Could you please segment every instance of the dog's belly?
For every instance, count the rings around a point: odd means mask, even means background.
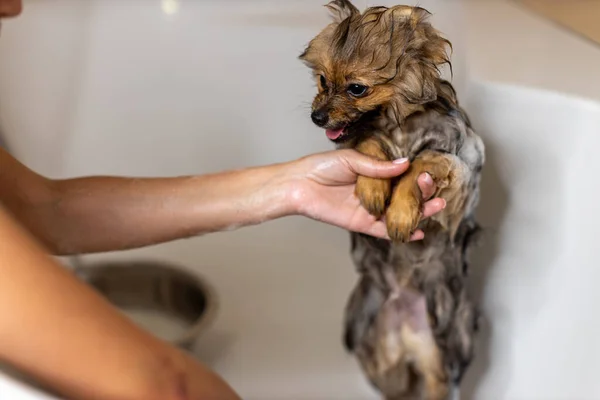
[[[453,245],[449,240],[447,232],[433,229],[424,241],[404,244],[395,244],[358,234],[353,234],[353,259],[362,277],[359,291],[355,288],[346,311],[346,336],[353,339],[349,349],[357,354],[359,361],[368,372],[369,378],[384,395],[392,395],[386,391],[406,387],[406,395],[413,394],[415,399],[424,398],[413,392],[429,377],[434,376],[439,384],[448,386],[449,390],[458,386],[473,356],[473,338],[477,329],[477,313],[466,292],[466,255],[476,224],[469,219],[465,219],[458,230]],[[399,327],[394,325],[409,319],[423,321],[424,317],[429,324],[427,330],[414,330],[414,334],[422,338],[422,344],[407,343],[398,339],[393,343],[397,353],[407,355],[420,351],[440,355],[429,360],[429,365],[416,375],[411,366],[415,357],[396,357],[397,365],[389,365],[386,354],[373,352],[375,348],[389,348],[390,331],[401,332],[401,328],[412,329],[410,325]],[[426,301],[426,316],[419,307],[402,309],[399,315],[405,318],[395,319],[390,314],[383,320],[381,314],[385,309],[385,304],[394,294],[385,278],[386,271],[393,271],[399,284],[414,288]],[[379,375],[373,365],[387,364],[386,372]],[[386,321],[395,326],[385,326]],[[414,382],[406,382],[411,376]],[[439,363],[433,363],[439,357]]]

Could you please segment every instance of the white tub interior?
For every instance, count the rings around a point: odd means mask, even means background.
[[[307,108],[315,92],[307,70],[296,58],[306,43],[328,20],[320,1],[267,2],[226,2],[233,11],[214,1],[181,1],[179,13],[167,15],[159,2],[119,1],[31,0],[22,19],[5,24],[0,43],[0,125],[5,142],[15,154],[35,170],[56,177],[93,174],[160,176],[200,173],[281,161],[332,148],[322,133],[310,121]],[[600,233],[595,206],[593,173],[600,164],[594,153],[600,130],[600,105],[548,92],[482,83],[473,86],[467,103],[474,123],[488,144],[488,160],[484,180],[480,219],[490,233],[473,266],[475,292],[481,294],[486,318],[478,357],[468,376],[462,398],[487,400],[600,399],[600,384],[594,372],[600,369],[600,350],[596,344],[600,323],[593,310],[600,298],[594,288],[600,272],[595,266],[595,239]],[[341,345],[341,311],[356,277],[348,255],[348,234],[338,229],[295,217],[256,227],[96,258],[152,257],[180,263],[205,276],[218,292],[220,307],[215,323],[197,343],[196,354],[225,377],[247,400],[377,399]],[[467,89],[458,2],[419,2],[439,13],[434,16],[457,46],[455,70],[460,89]]]

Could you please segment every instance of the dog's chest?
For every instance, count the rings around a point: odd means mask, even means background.
[[[383,118],[377,122],[376,126],[379,133],[380,131],[380,139],[385,143],[387,148],[395,160],[396,159],[406,157],[411,157],[410,150],[412,141],[410,135],[401,128],[395,121],[391,121],[387,118]]]
[[[421,151],[430,148],[434,150],[441,150],[453,152],[460,141],[461,133],[459,129],[456,129],[456,123],[453,118],[445,118],[434,112],[428,111],[414,115],[405,120],[400,124],[395,116],[389,112],[383,113],[375,122],[374,127],[377,133],[378,138],[385,143],[387,149],[393,158],[400,158],[407,157],[412,159]]]

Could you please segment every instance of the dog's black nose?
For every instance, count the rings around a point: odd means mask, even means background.
[[[313,112],[312,111],[311,118],[312,120],[317,126],[322,127],[326,125],[328,121],[329,117],[327,112],[322,110],[317,110]]]

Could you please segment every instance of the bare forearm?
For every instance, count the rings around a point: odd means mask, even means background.
[[[101,297],[44,254],[43,250],[0,209],[0,263],[2,275],[11,279],[0,279],[0,359],[8,362],[30,374],[68,398],[96,400],[159,399],[239,399],[222,380],[186,355],[143,331],[115,310]]]
[[[292,212],[285,174],[286,164],[263,167],[199,176],[160,178],[90,177],[55,181],[51,184],[53,196],[45,207],[37,207],[36,218],[29,221],[29,227],[58,255],[129,249],[224,230],[255,224],[283,216]]]

